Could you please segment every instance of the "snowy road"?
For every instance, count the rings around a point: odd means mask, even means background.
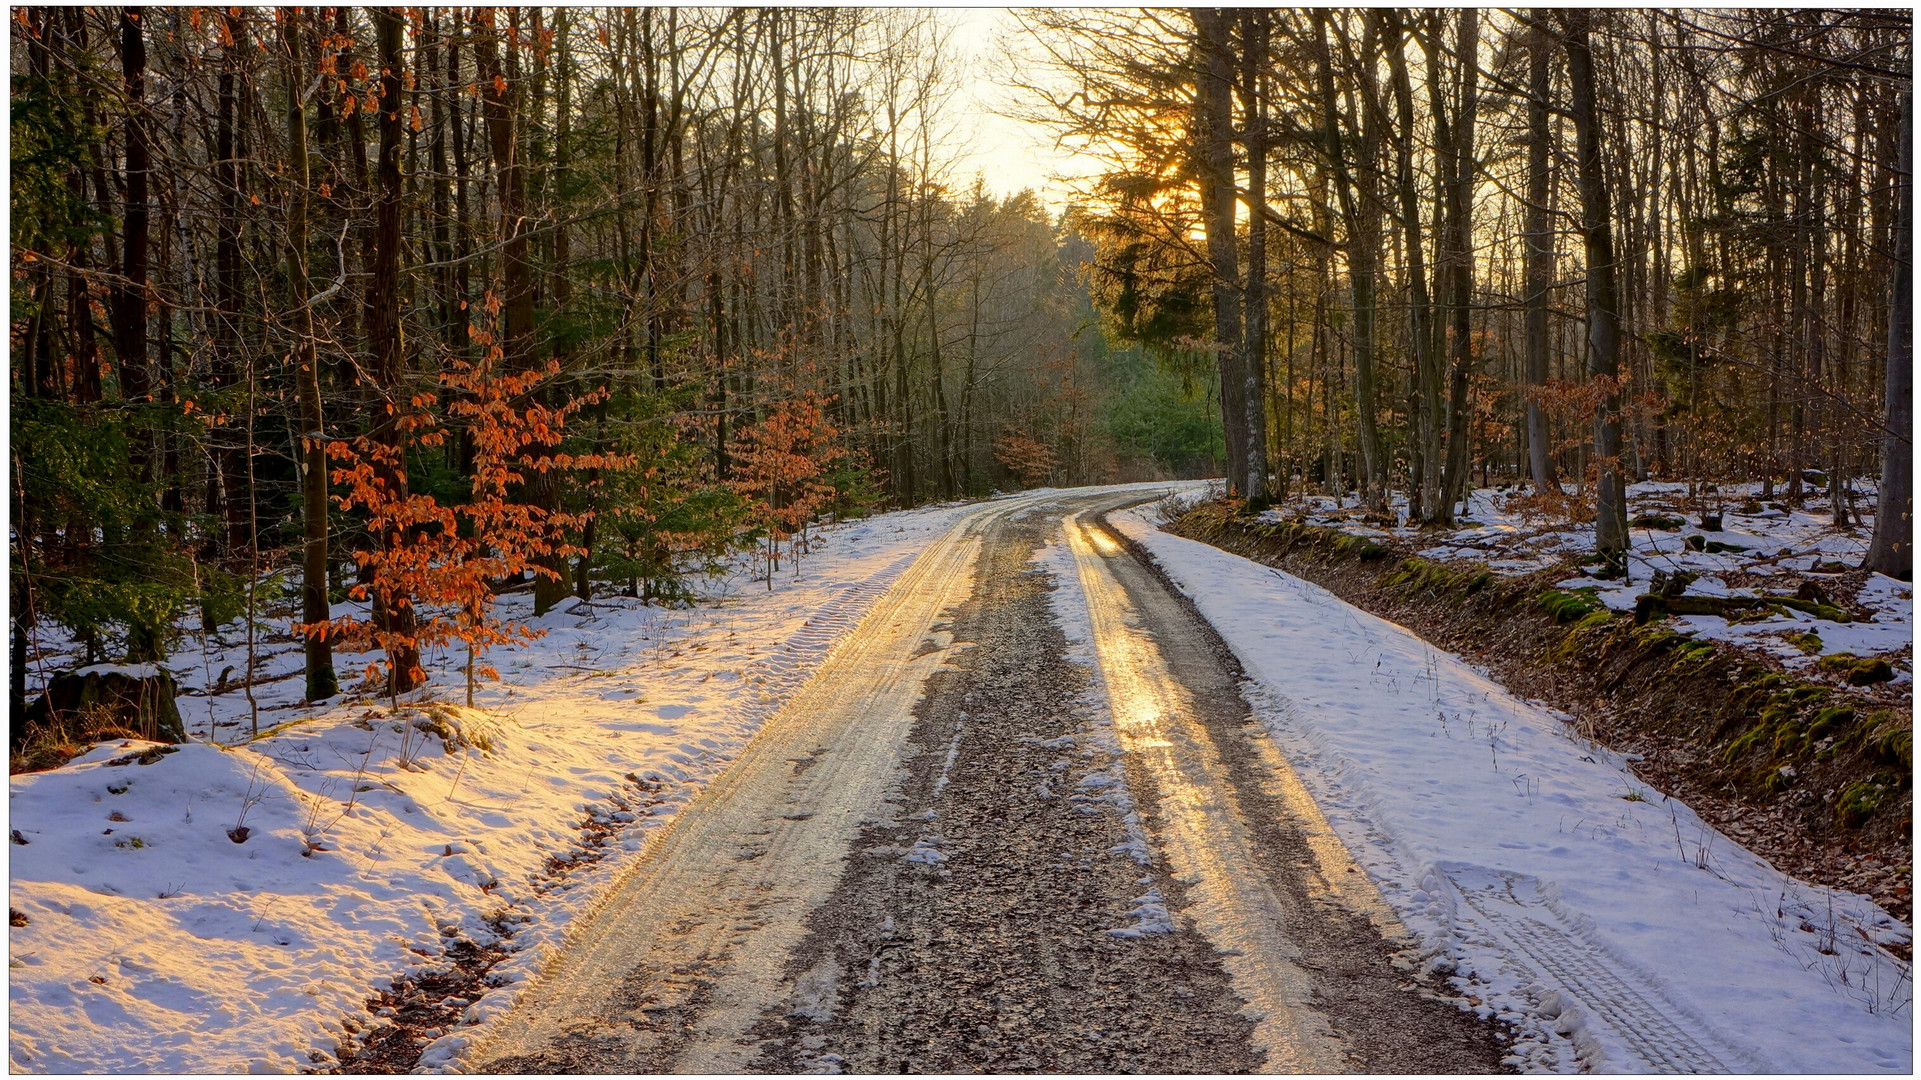
[[[491,1024],[459,1062],[470,1070],[568,1072],[905,1071],[1485,1071],[1499,1068],[1503,1048],[1494,1027],[1435,997],[1398,954],[1407,938],[1257,724],[1252,723],[1231,655],[1196,613],[1096,520],[1097,512],[1144,500],[1140,492],[1049,493],[988,503],[956,518],[722,777],[655,839],[512,1013]]]

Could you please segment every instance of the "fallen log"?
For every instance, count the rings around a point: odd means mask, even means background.
[[[1639,626],[1653,619],[1670,615],[1711,615],[1725,618],[1762,609],[1797,610],[1831,622],[1847,623],[1852,621],[1850,614],[1838,606],[1790,596],[1730,597],[1696,596],[1665,596],[1654,592],[1637,596],[1634,622]]]

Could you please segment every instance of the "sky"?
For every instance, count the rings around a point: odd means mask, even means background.
[[[969,181],[978,173],[997,196],[1005,197],[1031,187],[1050,210],[1059,213],[1071,199],[1072,187],[1056,178],[1087,175],[1093,166],[1087,160],[1054,146],[1052,134],[1043,127],[1001,115],[1014,100],[1015,91],[995,77],[1004,66],[1002,40],[1021,32],[1009,8],[946,8],[939,13],[952,29],[951,45],[962,66],[954,120],[962,144],[957,173]]]

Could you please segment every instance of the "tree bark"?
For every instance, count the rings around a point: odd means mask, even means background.
[[[1874,532],[1863,567],[1904,581],[1912,580],[1912,310],[1913,202],[1912,179],[1912,88],[1902,91],[1897,159],[1893,273],[1889,300],[1884,425],[1881,439],[1882,459]]]
[[[1604,561],[1603,574],[1624,575],[1628,539],[1624,482],[1621,472],[1620,389],[1614,382],[1619,371],[1618,304],[1608,190],[1602,169],[1592,56],[1589,44],[1591,13],[1584,9],[1570,9],[1565,47],[1568,55],[1572,112],[1576,128],[1583,233],[1586,241],[1586,289],[1590,380],[1608,382],[1596,418],[1595,442],[1598,472],[1596,546]]]
[[[499,33],[490,14],[476,17],[480,25],[474,46],[492,155],[498,172],[499,230],[503,287],[503,361],[507,372],[526,372],[536,363],[535,312],[535,269],[530,258],[531,222],[528,209],[526,169],[522,160],[518,76],[511,46],[504,61],[499,48]],[[535,560],[544,572],[536,574],[534,584],[534,614],[543,614],[570,594],[564,556],[549,553]],[[532,474],[525,484],[524,496],[531,505],[552,512],[559,507],[558,474],[549,471]],[[550,444],[529,444],[525,453],[541,457],[555,450]]]
[[[1248,163],[1248,263],[1244,292],[1245,334],[1242,367],[1245,422],[1244,446],[1247,499],[1256,505],[1268,500],[1265,373],[1268,331],[1267,269],[1267,107],[1262,82],[1266,67],[1271,14],[1261,9],[1245,9],[1242,14],[1242,42],[1243,102]]]
[[[130,7],[123,10],[120,21],[123,86],[126,98],[124,199],[121,281],[113,289],[114,343],[122,398],[131,403],[152,400],[153,381],[148,352],[149,190],[151,168],[143,98],[146,61],[143,22],[148,8]]]
[[[1460,98],[1453,131],[1450,223],[1451,293],[1453,356],[1447,411],[1446,471],[1439,520],[1452,523],[1455,506],[1465,498],[1469,483],[1468,423],[1470,407],[1470,375],[1475,363],[1471,326],[1473,271],[1472,226],[1475,165],[1475,116],[1477,108],[1479,19],[1477,9],[1467,8],[1459,12],[1457,48],[1461,70]]]
[[[1347,236],[1346,252],[1353,312],[1352,348],[1356,371],[1356,397],[1364,508],[1376,515],[1387,512],[1386,465],[1379,432],[1376,367],[1377,283],[1381,238],[1381,197],[1378,166],[1381,120],[1373,65],[1381,24],[1380,11],[1371,9],[1365,15],[1362,49],[1356,67],[1363,94],[1351,122],[1359,129],[1358,153],[1359,191],[1355,192],[1335,104],[1336,100],[1326,13],[1316,8],[1319,79],[1328,156],[1333,165]]]
[[[1247,411],[1260,405],[1246,399],[1242,290],[1235,229],[1236,194],[1232,120],[1233,60],[1224,10],[1198,7],[1191,12],[1197,34],[1198,70],[1196,84],[1195,118],[1201,211],[1207,254],[1211,268],[1215,339],[1228,461],[1228,486],[1232,493],[1248,497],[1252,492],[1247,467],[1252,455],[1246,443]]]
[[[289,192],[286,212],[288,295],[294,340],[293,359],[300,423],[297,451],[301,471],[303,523],[302,581],[302,621],[311,628],[323,626],[331,618],[328,591],[328,470],[317,350],[310,301],[312,291],[307,271],[307,202],[310,183],[299,19],[289,10],[278,11],[285,50],[286,71]],[[339,692],[329,637],[310,630],[304,640],[306,701],[323,701]]]
[[[401,170],[402,17],[396,9],[378,8],[373,11],[380,68],[381,91],[378,100],[379,155],[376,170],[376,193],[372,269],[367,308],[367,336],[371,359],[371,372],[381,399],[373,438],[382,446],[374,466],[389,499],[405,498],[408,486],[402,418],[413,408],[405,383],[405,365],[400,318]],[[403,593],[384,597],[375,593],[372,614],[374,626],[389,637],[388,655],[393,665],[389,678],[389,695],[411,691],[425,679],[415,641],[416,619],[411,598]],[[376,543],[398,543],[401,537],[376,537]]]
[[[218,309],[210,318],[214,386],[231,387],[239,378],[237,355],[245,348],[240,339],[241,273],[240,156],[237,126],[239,55],[249,39],[237,8],[221,14],[226,36],[217,83],[213,177],[217,211],[215,255],[215,302]],[[207,514],[223,519],[224,533],[209,530],[208,554],[214,557],[234,558],[249,543],[247,503],[243,488],[247,457],[239,424],[231,419],[212,428],[207,493]]]
[[[1411,365],[1409,391],[1411,465],[1409,501],[1409,521],[1423,521],[1437,511],[1439,462],[1432,460],[1432,448],[1438,445],[1435,374],[1432,356],[1431,312],[1422,233],[1420,204],[1414,180],[1413,153],[1415,135],[1411,85],[1405,60],[1403,34],[1399,13],[1390,10],[1388,54],[1398,117],[1398,187],[1402,210],[1410,320]]]
[[[1553,276],[1553,239],[1549,224],[1550,158],[1549,96],[1551,92],[1551,61],[1556,45],[1546,28],[1539,23],[1530,31],[1527,200],[1525,214],[1525,382],[1527,389],[1525,412],[1530,477],[1537,493],[1561,492],[1554,465],[1548,419],[1538,395],[1549,379],[1548,292]]]

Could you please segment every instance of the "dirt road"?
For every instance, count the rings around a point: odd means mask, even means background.
[[[740,760],[665,833],[570,940],[568,952],[462,1062],[473,1071],[610,1072],[1236,1072],[1467,1072],[1499,1069],[1501,1033],[1432,993],[1397,955],[1400,930],[1250,716],[1230,654],[1190,606],[1101,524],[1100,511],[1143,500],[1138,492],[1038,494],[984,504],[933,545]],[[1074,662],[1034,551],[1048,541],[1069,546],[1086,610],[1095,667]]]

